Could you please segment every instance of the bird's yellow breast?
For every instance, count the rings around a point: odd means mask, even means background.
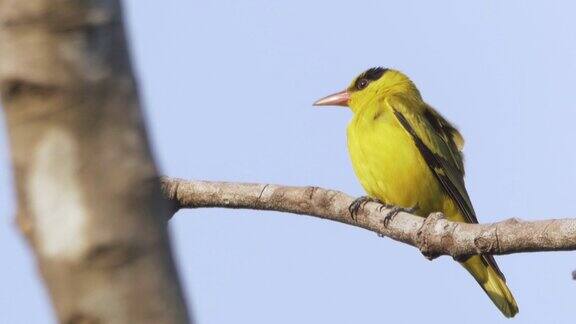
[[[451,212],[445,209],[453,209],[453,206],[445,206],[448,202],[437,181],[424,160],[409,133],[401,126],[391,110],[381,106],[375,109],[363,111],[355,114],[348,127],[348,147],[355,173],[369,196],[374,197],[385,203],[407,208],[418,206],[416,213],[423,216],[435,211]]]

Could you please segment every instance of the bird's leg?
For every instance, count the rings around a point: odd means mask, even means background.
[[[382,221],[382,222],[385,227],[388,227],[389,222],[400,212],[404,212],[412,214],[413,213],[419,209],[418,205],[408,208],[401,207],[395,206],[391,206],[391,208],[388,212],[384,217]]]
[[[367,196],[361,196],[353,201],[348,208],[349,211],[352,219],[355,220],[359,210],[364,207],[365,204],[369,202],[374,202],[382,204],[380,200],[379,199]]]

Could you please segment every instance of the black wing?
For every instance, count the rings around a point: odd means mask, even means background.
[[[478,223],[473,207],[464,185],[464,171],[462,157],[452,137],[452,134],[445,133],[451,129],[440,127],[442,121],[436,120],[434,115],[425,116],[425,119],[420,119],[406,111],[402,105],[398,106],[393,104],[392,108],[397,119],[404,129],[409,133],[428,166],[446,194],[455,202],[458,208],[467,221],[471,223]],[[443,154],[437,154],[424,142],[415,129],[408,118],[412,119],[414,123],[429,123],[426,126],[432,127],[437,134],[430,134],[431,139],[440,146],[439,151]],[[494,267],[501,277],[505,280],[504,276],[491,255],[485,255],[484,260]]]

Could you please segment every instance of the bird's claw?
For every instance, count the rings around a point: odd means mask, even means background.
[[[358,213],[361,208],[363,208],[366,203],[370,202],[374,202],[381,203],[378,199],[372,197],[366,196],[361,196],[353,201],[348,208],[349,211],[352,219],[355,221]]]
[[[384,203],[381,203],[381,205],[378,209],[380,213],[382,213],[384,209],[392,208],[395,206]]]
[[[391,220],[392,221],[394,217],[398,215],[400,212],[413,213],[418,209],[418,206],[414,206],[409,208],[400,207],[396,206],[391,206],[390,210],[387,213],[384,217],[382,221],[383,225],[387,228],[389,224]],[[387,206],[382,206],[381,205],[380,210],[381,212],[383,207],[389,207]]]

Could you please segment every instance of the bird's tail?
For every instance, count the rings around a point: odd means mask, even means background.
[[[514,298],[507,286],[504,279],[494,267],[482,256],[473,256],[461,263],[471,275],[472,275],[494,303],[506,317],[512,317],[518,313],[518,307]]]

